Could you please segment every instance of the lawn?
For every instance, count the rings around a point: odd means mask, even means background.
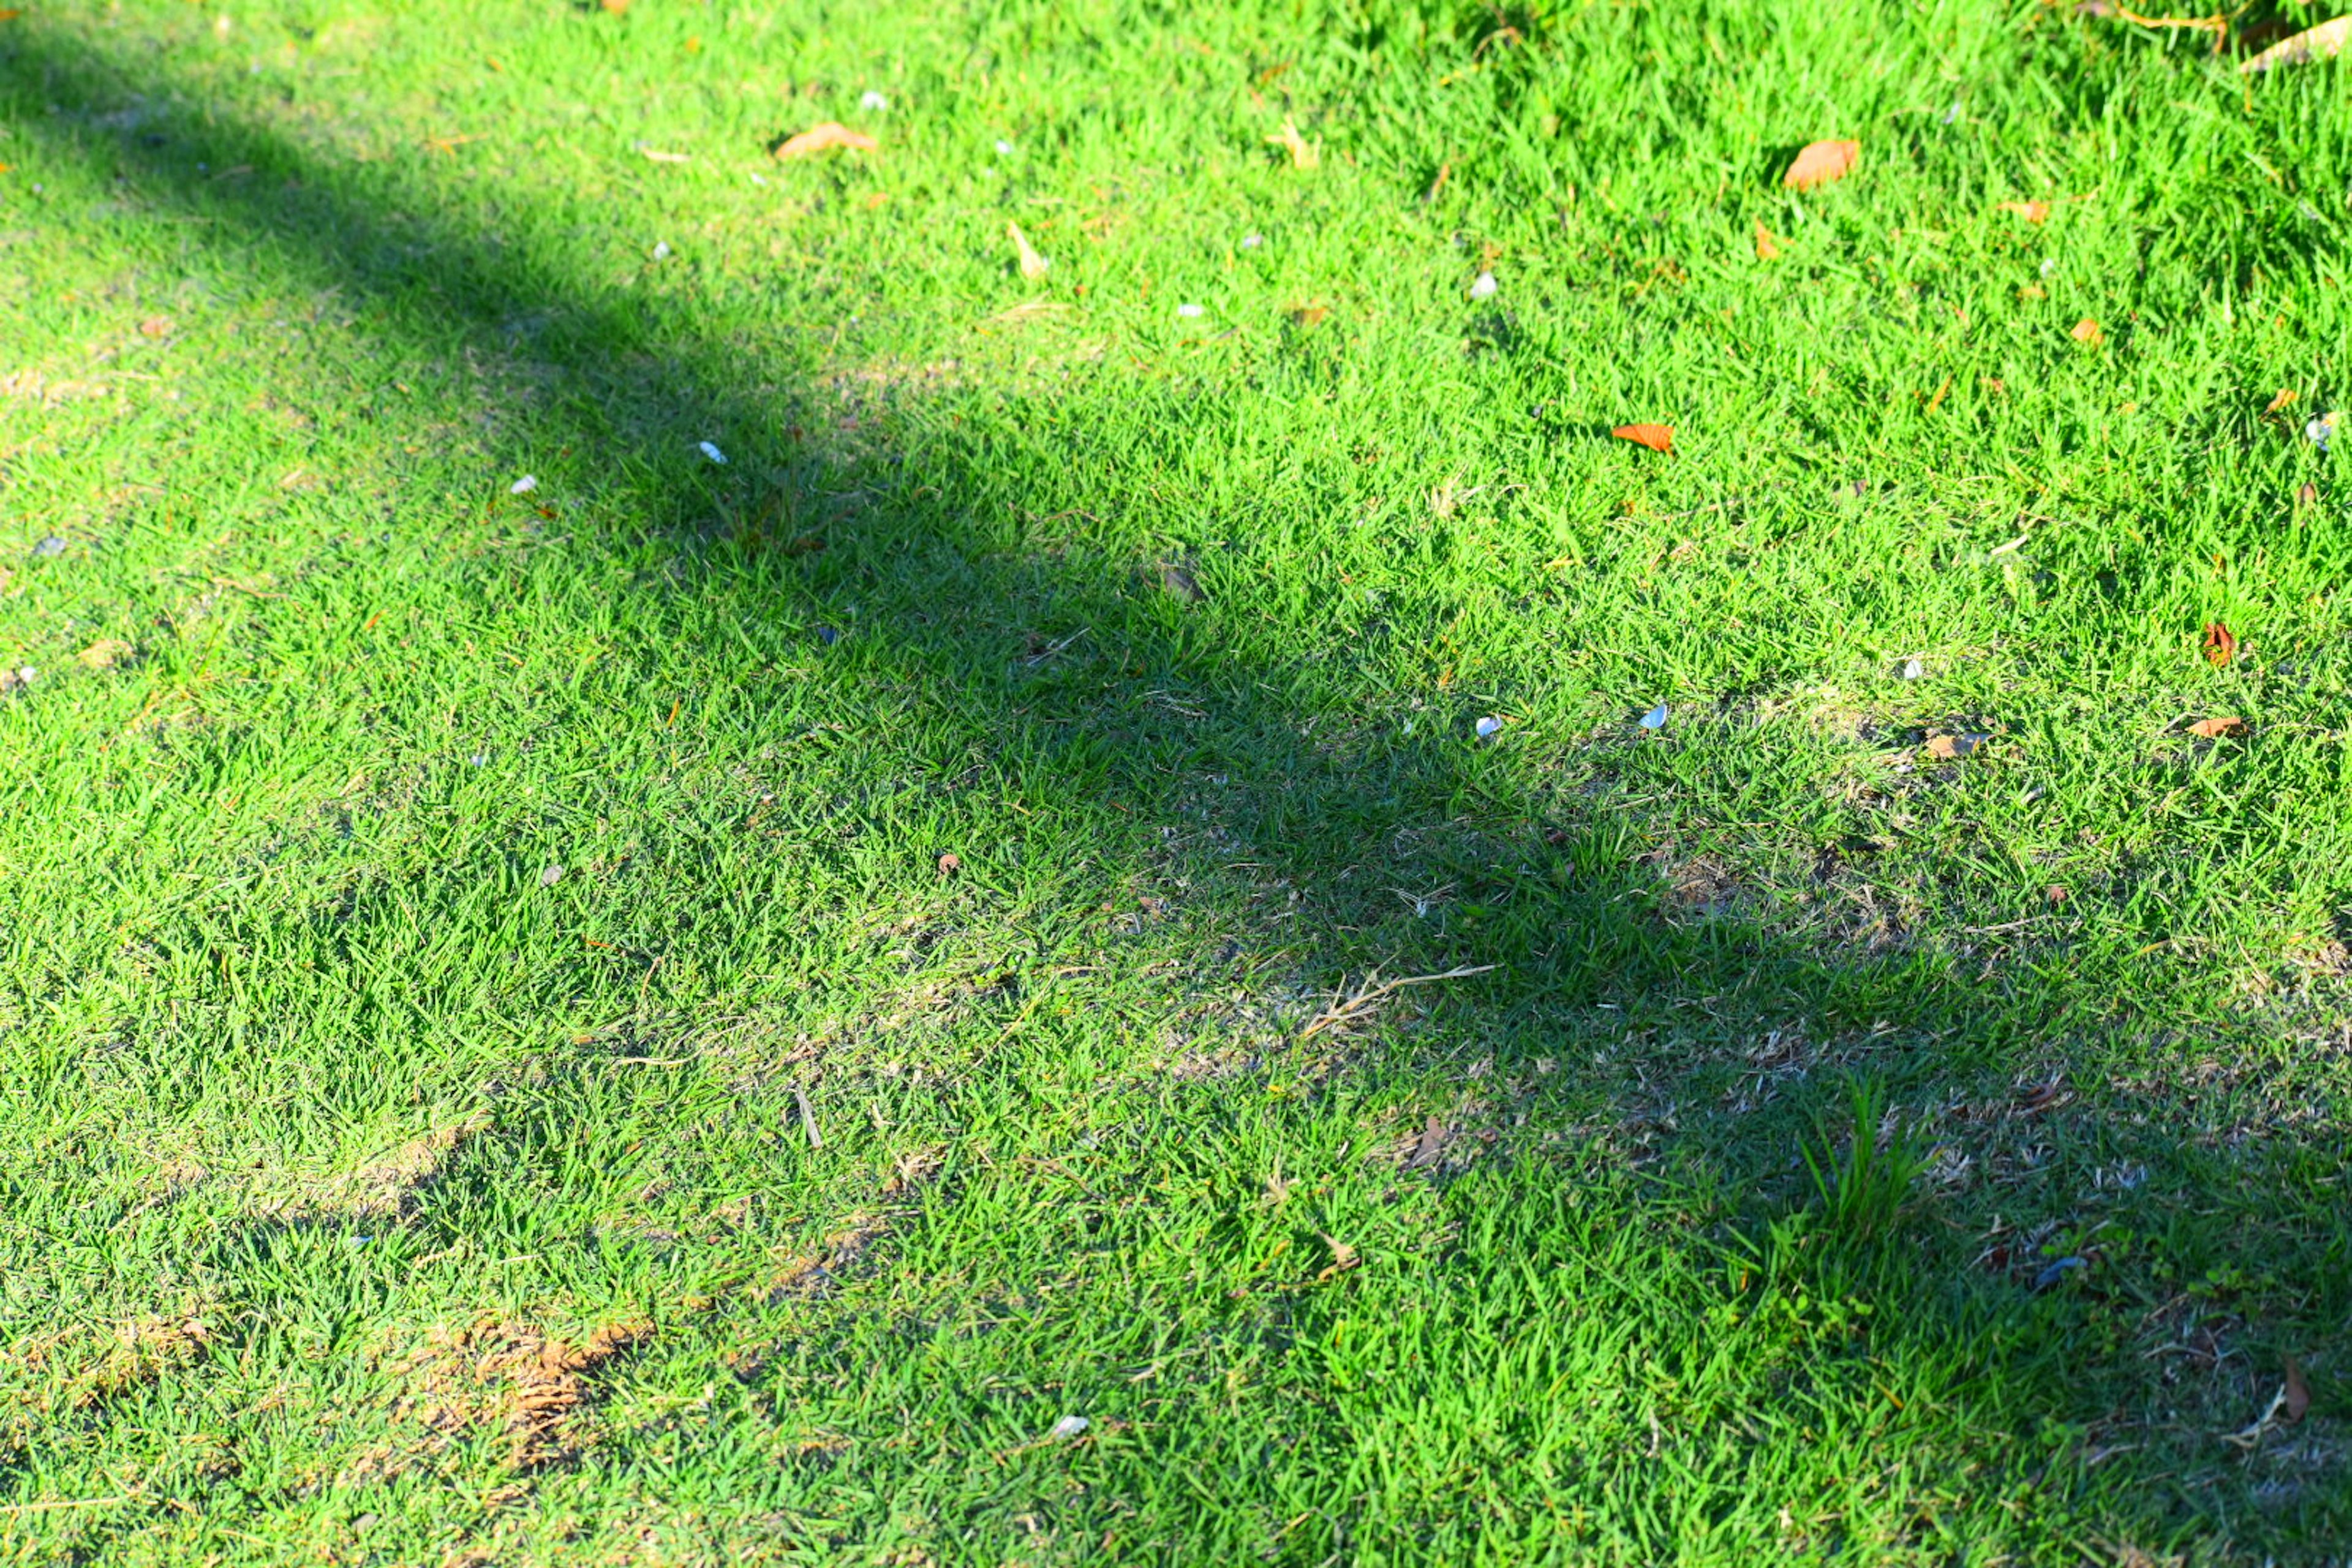
[[[0,22],[0,1536],[6,1563],[2321,1563],[2352,1543],[2352,496],[2326,441],[2352,346],[2352,61],[2243,77],[2206,34],[2025,0],[1639,0],[826,5],[813,1],[32,0]],[[1816,140],[1860,143],[1844,177],[1795,191],[1781,174]],[[877,143],[779,160],[782,139],[831,121]]]

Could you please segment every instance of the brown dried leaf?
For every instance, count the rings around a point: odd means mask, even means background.
[[[1019,270],[1023,278],[1034,281],[1045,279],[1050,268],[1050,262],[1035,249],[1016,222],[1008,222],[1008,234],[1016,246]]]
[[[1755,253],[1759,261],[1770,261],[1780,258],[1782,253],[1777,239],[1759,218],[1754,224],[1754,238]]]
[[[2266,405],[2263,411],[2266,415],[2277,413],[2294,401],[2297,395],[2296,389],[2291,388],[2282,388]]]
[[[2225,623],[2217,621],[2208,624],[2204,629],[2203,651],[2209,662],[2218,668],[2228,666],[2235,658],[2239,645],[2237,638]]]
[[[2304,65],[2317,59],[2331,58],[2343,51],[2348,42],[2352,42],[2352,16],[2343,16],[2318,25],[2285,39],[2241,63],[2241,74],[2258,74],[2281,67]]]
[[[1319,150],[1317,145],[1307,141],[1293,121],[1286,121],[1277,134],[1266,139],[1270,144],[1282,146],[1286,150],[1293,168],[1301,171],[1314,170],[1319,165]]]
[[[2284,1360],[2284,1384],[2280,1413],[2286,1423],[2299,1423],[2308,1411],[2312,1402],[2312,1395],[2305,1378],[2295,1358],[2290,1354]]]
[[[2050,212],[2049,204],[2039,200],[2026,201],[2008,201],[1999,204],[2000,210],[2015,215],[2030,224],[2039,225],[2046,221]]]
[[[1672,453],[1673,426],[1655,424],[1633,424],[1616,427],[1611,432],[1613,437],[1640,445],[1661,453]]]
[[[874,138],[854,131],[837,122],[821,123],[786,139],[775,147],[772,156],[780,161],[794,159],[834,149],[870,152],[878,150],[878,143]]]
[[[1940,760],[1960,760],[1968,757],[1990,739],[1990,735],[1979,733],[1961,733],[1935,736],[1927,741],[1924,749],[1928,756]]]
[[[1329,310],[1328,306],[1318,303],[1306,303],[1291,305],[1287,313],[1294,325],[1304,327],[1316,325],[1328,317]]]
[[[1818,141],[1808,145],[1799,152],[1784,175],[1783,184],[1788,188],[1801,191],[1842,178],[1851,171],[1858,158],[1860,148],[1859,141]]]
[[[601,0],[602,9],[608,14],[618,16],[625,14],[628,8],[631,0]]]
[[[2077,322],[2068,334],[2075,341],[2093,347],[2104,342],[2104,334],[2095,321],[2086,317]]]
[[[138,330],[142,335],[152,339],[161,339],[168,337],[175,331],[175,322],[167,316],[156,316],[142,321],[139,324]]]
[[[2315,483],[2306,480],[2299,489],[2296,497],[2297,505],[2306,507],[2315,505],[2320,498]]]
[[[1353,1247],[1325,1233],[1321,1237],[1329,1250],[1332,1260],[1330,1264],[1318,1273],[1317,1279],[1318,1283],[1329,1280],[1359,1266],[1361,1259]]]
[[[133,645],[120,638],[104,638],[95,642],[78,655],[78,662],[91,669],[106,669],[114,668],[129,660],[134,653]]]
[[[2224,715],[2201,719],[2189,725],[2188,731],[2201,738],[2211,739],[2242,736],[2246,731],[2245,721],[2239,716]]]
[[[961,863],[959,856],[950,851],[938,856],[937,868],[940,877],[944,879],[952,878],[961,870]]]

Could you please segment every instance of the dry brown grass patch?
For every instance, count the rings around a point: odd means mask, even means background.
[[[516,1469],[530,1469],[569,1458],[580,1447],[572,1418],[593,1396],[592,1378],[600,1367],[652,1334],[651,1323],[633,1318],[598,1327],[579,1342],[549,1336],[538,1328],[488,1313],[467,1326],[435,1326],[414,1346],[378,1360],[377,1372],[402,1389],[392,1405],[394,1417],[418,1425],[433,1435],[426,1447],[440,1448],[468,1433],[498,1433],[508,1441],[508,1463]],[[389,1474],[402,1468],[395,1455],[370,1455],[358,1468]]]

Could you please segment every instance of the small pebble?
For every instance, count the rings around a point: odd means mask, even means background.
[[[541,873],[540,879],[541,887],[551,887],[562,879],[565,873],[562,865],[550,865]]]
[[[478,768],[486,765],[488,760],[487,753],[477,752],[469,758],[469,764]]]
[[[1489,739],[1500,732],[1504,726],[1504,721],[1500,717],[1489,715],[1477,720],[1475,725],[1476,733],[1483,739]]]
[[[1902,678],[1906,680],[1916,680],[1924,678],[1924,662],[1916,658],[1906,659],[1902,669]]]
[[[1180,303],[1177,307],[1177,315],[1185,318],[1200,318],[1203,313],[1203,307],[1196,303]]]
[[[37,558],[53,557],[62,553],[66,548],[66,542],[60,536],[51,535],[39,540],[31,549],[31,554]]]
[[[866,110],[877,112],[886,111],[889,109],[889,101],[886,96],[877,90],[868,89],[861,95],[860,107]]]
[[[1013,145],[1009,141],[999,139],[993,143],[995,152],[1001,156],[1009,156],[1013,151]]]
[[[1264,236],[1255,232],[1250,232],[1243,237],[1241,244],[1244,248],[1252,249],[1260,247],[1264,242]]]
[[[713,443],[706,440],[698,443],[698,449],[713,464],[725,465],[728,460],[719,448]]]
[[[652,255],[653,259],[657,262],[667,259],[672,253],[671,248],[666,241],[658,241],[653,250]]]
[[[1056,1440],[1065,1440],[1077,1436],[1087,1431],[1090,1425],[1089,1419],[1082,1415],[1072,1415],[1062,1417],[1051,1430],[1050,1438]]]
[[[514,482],[509,488],[509,493],[515,495],[525,494],[537,489],[538,482],[534,475],[526,474]]]
[[[1498,290],[1498,284],[1492,271],[1481,271],[1470,286],[1469,296],[1473,300],[1492,298]]]
[[[1668,714],[1668,704],[1662,702],[1638,721],[1641,727],[1652,731],[1662,730],[1667,721]]]

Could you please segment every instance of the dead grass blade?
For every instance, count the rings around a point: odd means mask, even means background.
[[[1298,1037],[1301,1042],[1322,1031],[1362,1021],[1386,997],[1406,987],[1467,977],[1487,973],[1499,966],[1493,964],[1457,967],[1444,972],[1381,981],[1374,971],[1355,992],[1343,995],[1335,993],[1332,1001],[1302,1030]]]

